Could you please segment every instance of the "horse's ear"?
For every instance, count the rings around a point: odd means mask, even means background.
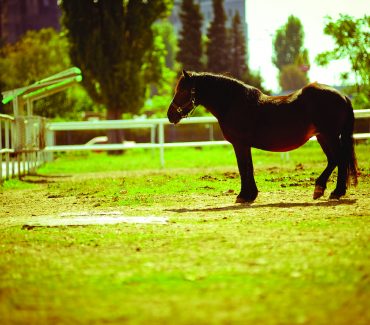
[[[186,72],[183,68],[182,73],[185,79],[190,79],[190,74],[189,76],[188,72]]]

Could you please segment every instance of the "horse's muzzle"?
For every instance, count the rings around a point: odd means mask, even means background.
[[[177,112],[176,111],[173,107],[170,107],[167,113],[168,121],[169,119],[170,123],[177,124],[181,119],[181,115]]]

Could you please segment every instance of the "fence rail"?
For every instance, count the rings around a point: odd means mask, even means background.
[[[165,134],[164,130],[165,126],[172,124],[165,118],[156,118],[158,119],[128,120],[116,120],[94,121],[70,122],[58,122],[47,124],[47,145],[44,150],[47,152],[68,151],[99,150],[123,150],[135,148],[155,148],[159,149],[161,166],[164,167],[165,162],[164,157],[164,149],[172,147],[198,147],[205,146],[226,145],[231,143],[224,141],[212,141],[170,142],[165,142]],[[54,145],[55,132],[60,131],[93,130],[122,129],[133,129],[137,128],[149,128],[151,131],[151,141],[148,143],[132,143],[88,145]],[[182,120],[181,124],[212,124],[217,123],[217,119],[212,116],[208,117],[194,117]],[[370,109],[365,110],[355,110],[355,119],[370,118]],[[365,139],[370,138],[370,133],[362,133],[360,134],[355,134],[353,138],[360,139]],[[311,140],[315,140],[314,136]],[[155,140],[157,137],[158,141]]]
[[[165,137],[165,126],[170,125],[169,121],[165,118],[150,119],[142,120],[120,120],[69,122],[58,122],[46,123],[46,119],[35,116],[26,116],[14,118],[8,115],[0,114],[0,182],[4,179],[17,176],[21,177],[27,173],[35,171],[38,166],[48,160],[53,152],[70,151],[97,150],[101,151],[106,150],[123,150],[135,148],[151,148],[158,149],[160,158],[161,166],[165,165],[164,152],[165,148],[176,147],[195,147],[225,145],[230,143],[226,141],[215,141],[211,139],[207,141],[173,142],[166,142]],[[144,143],[135,143],[129,142],[113,144],[67,145],[55,145],[55,132],[62,131],[91,130],[106,130],[109,129],[150,129],[150,142]],[[181,124],[213,124],[218,121],[213,117],[195,117],[182,120]],[[355,118],[358,119],[370,118],[370,109],[365,110],[355,110]],[[370,139],[370,133],[353,134],[355,139]],[[315,140],[314,136],[311,140]]]
[[[43,163],[45,154],[43,151],[45,144],[45,119],[38,116],[33,116],[33,110],[34,102],[40,99],[64,90],[74,85],[82,80],[81,70],[73,66],[72,68],[65,70],[41,80],[37,81],[31,85],[7,91],[1,92],[3,99],[1,100],[2,104],[12,103],[13,109],[14,117],[8,115],[0,114],[0,184],[4,178],[8,179],[16,175],[21,176],[29,172],[35,171],[37,166]]]
[[[14,118],[8,115],[0,114],[0,163],[1,167],[0,172],[0,182],[3,178],[3,172],[8,180],[11,172],[11,167],[13,171],[14,169],[13,164],[11,164],[11,158],[10,154],[15,152],[12,146],[12,139],[14,123]],[[3,167],[4,164],[4,169]]]
[[[3,114],[0,114],[0,184],[4,178],[7,179],[17,176],[21,177],[23,175],[30,172],[35,172],[36,168],[45,161],[43,149],[45,145],[45,138],[44,134],[45,126],[45,119],[37,116],[23,117],[19,117],[15,118],[11,116]]]

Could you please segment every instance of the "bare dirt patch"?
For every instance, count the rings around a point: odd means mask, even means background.
[[[369,176],[362,175],[357,189],[351,188],[343,199],[330,202],[326,199],[334,186],[331,182],[325,197],[317,201],[312,200],[313,187],[310,171],[300,170],[301,176],[278,171],[258,171],[260,194],[252,205],[234,204],[240,182],[234,169],[194,169],[188,170],[100,173],[60,177],[31,176],[0,191],[0,232],[1,268],[0,312],[4,323],[63,323],[98,324],[102,323],[163,324],[221,324],[225,323],[240,324],[337,324],[368,323],[369,279]],[[107,218],[113,216],[131,217],[165,217],[167,224],[122,224],[77,226],[68,222],[62,227],[31,227],[45,218],[50,224],[64,218]],[[288,186],[296,182],[300,186]]]
[[[128,178],[138,176],[148,178],[148,183],[152,182],[150,176],[157,175],[170,175],[170,181],[175,182],[177,177],[167,171],[162,173],[157,171],[99,173],[68,176],[28,176],[23,179],[23,183],[32,184],[31,188],[9,189],[0,192],[0,223],[4,225],[8,223],[12,224],[15,220],[25,222],[43,216],[57,216],[63,214],[83,213],[89,215],[99,214],[103,211],[108,213],[117,212],[127,216],[155,216],[203,218],[213,216],[225,217],[242,216],[246,217],[288,214],[304,217],[317,216],[324,214],[342,216],[348,215],[369,216],[370,212],[369,179],[368,175],[361,175],[358,188],[349,188],[346,196],[339,200],[327,200],[330,190],[329,188],[324,198],[316,201],[312,200],[310,187],[301,180],[297,180],[292,187],[281,183],[279,189],[261,191],[256,201],[252,204],[234,204],[237,193],[237,188],[227,188],[221,191],[217,190],[212,184],[228,179],[235,181],[238,185],[238,174],[234,171],[226,171],[221,174],[214,175],[215,170],[202,170],[201,176],[192,175],[188,176],[212,185],[199,186],[203,193],[187,193],[169,194],[170,200],[163,195],[149,203],[119,206],[117,197],[100,197],[92,191],[81,189],[81,182],[88,182],[92,180],[108,179],[123,181]],[[71,195],[66,195],[66,191],[71,191],[77,182],[80,187]],[[56,191],[57,184],[68,184],[66,188]],[[129,190],[122,189],[118,194],[124,197]],[[265,182],[274,182],[285,181],[281,177]],[[178,170],[179,175],[184,171]]]

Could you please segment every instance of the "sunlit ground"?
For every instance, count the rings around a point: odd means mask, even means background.
[[[317,145],[313,143],[291,153],[288,161],[282,160],[280,155],[254,150],[255,174],[260,193],[255,203],[248,205],[233,204],[239,188],[239,180],[231,147],[166,151],[166,169],[159,169],[159,157],[148,151],[130,151],[118,158],[103,154],[63,156],[40,169],[38,175],[25,177],[22,181],[8,181],[0,192],[0,312],[2,323],[53,324],[127,323],[132,324],[367,324],[370,320],[368,304],[370,298],[369,163],[369,149],[367,145],[356,146],[361,173],[358,188],[350,188],[346,196],[338,201],[327,201],[328,195],[335,185],[333,175],[324,198],[317,201],[312,200],[314,179],[324,168],[325,160]],[[108,220],[119,218],[165,218],[162,223],[122,223],[85,225],[104,218]],[[83,225],[74,224],[70,221],[88,221]]]

